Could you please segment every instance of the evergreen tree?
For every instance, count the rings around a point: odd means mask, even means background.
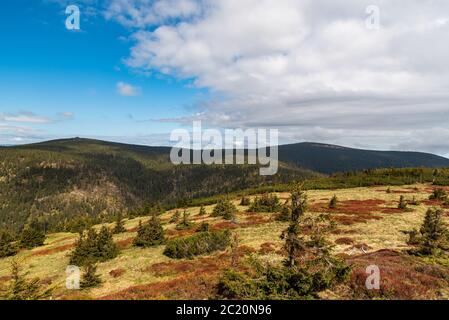
[[[33,300],[42,299],[48,296],[51,292],[51,290],[41,290],[40,280],[37,278],[30,280],[26,280],[26,274],[21,273],[21,268],[19,264],[15,259],[11,263],[11,283],[7,291],[6,295],[6,299],[11,300]]]
[[[177,224],[176,229],[179,230],[184,230],[188,229],[193,225],[189,220],[189,215],[187,212],[187,210],[184,210],[181,222]]]
[[[284,248],[288,254],[286,264],[292,268],[295,264],[296,258],[303,249],[303,240],[300,235],[300,220],[305,213],[307,209],[307,196],[303,190],[301,185],[297,185],[293,191],[291,195],[291,207],[290,224],[288,228],[281,234],[281,239],[285,240]]]
[[[206,215],[206,211],[204,207],[205,206],[201,206],[198,214],[199,216],[203,216]]]
[[[244,196],[243,196],[240,203],[241,206],[249,206],[251,203],[250,199]]]
[[[442,219],[443,212],[440,210],[435,210],[429,209],[426,214],[424,221],[420,229],[420,231],[422,238],[419,248],[419,253],[426,255],[433,255],[438,254],[442,250],[448,250],[448,233],[447,228],[444,223]]]
[[[180,215],[179,211],[177,209],[171,218],[169,222],[172,223],[177,223],[179,221]]]
[[[336,195],[334,195],[331,199],[328,206],[330,210],[331,209],[336,209],[338,205],[338,199]]]
[[[208,232],[209,230],[209,224],[205,222],[202,222],[197,229],[196,232]]]
[[[114,258],[118,256],[119,251],[117,246],[113,240],[113,235],[111,231],[107,227],[103,226],[97,235],[96,244],[96,253],[97,251],[96,257],[98,261],[106,261]]]
[[[124,226],[124,223],[121,212],[117,216],[116,223],[114,227],[113,232],[115,234],[119,234],[125,232],[126,232],[126,230]]]
[[[232,202],[231,202],[227,199],[221,199],[214,208],[212,214],[212,216],[217,217],[221,217],[226,220],[233,220],[237,211],[237,209]]]
[[[0,231],[0,258],[8,257],[16,255],[18,251],[18,249],[14,243],[13,242],[13,237],[6,231]]]
[[[398,205],[398,209],[404,210],[407,209],[408,204],[403,195],[401,195],[399,201]]]
[[[86,267],[81,279],[80,284],[81,289],[86,289],[96,287],[100,285],[102,281],[101,282],[101,277],[96,273],[97,269],[96,265],[92,264],[88,264]]]
[[[70,264],[78,266],[83,266],[99,262],[103,262],[116,257],[119,252],[118,248],[113,241],[112,233],[105,227],[103,227],[98,234],[92,227],[86,232],[80,233],[79,239],[77,241],[73,250],[70,255]]]
[[[24,227],[20,236],[20,247],[28,249],[32,249],[43,245],[45,241],[45,235],[44,233],[39,226],[38,222],[34,219],[28,226]]]
[[[158,218],[154,214],[148,223],[144,224],[139,222],[138,232],[137,230],[137,235],[133,242],[133,245],[139,247],[150,247],[160,245],[164,243],[165,239],[164,230]]]

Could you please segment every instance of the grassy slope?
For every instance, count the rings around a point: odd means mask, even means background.
[[[229,265],[228,258],[223,252],[189,261],[174,261],[162,255],[163,247],[148,249],[139,249],[129,246],[140,218],[126,221],[127,232],[114,238],[122,248],[121,253],[116,259],[100,264],[98,270],[104,281],[102,287],[85,292],[73,292],[65,289],[65,269],[68,263],[67,255],[76,238],[75,234],[59,233],[50,235],[45,246],[29,251],[23,251],[17,256],[29,272],[29,277],[39,277],[55,286],[54,298],[150,298],[208,298],[219,270]],[[394,187],[391,194],[386,193],[386,187],[377,187],[333,190],[314,190],[308,192],[312,212],[320,212],[333,195],[337,194],[342,206],[332,214],[338,223],[338,232],[331,236],[331,240],[338,243],[335,248],[335,254],[343,254],[354,263],[385,264],[386,279],[393,271],[401,274],[394,274],[394,278],[410,274],[410,279],[405,279],[413,289],[406,287],[403,294],[412,291],[424,298],[449,298],[448,283],[441,288],[434,287],[435,280],[426,274],[416,272],[423,262],[400,256],[386,257],[376,251],[384,249],[400,251],[406,249],[406,237],[401,231],[419,227],[428,207],[439,204],[424,203],[409,212],[396,211],[398,196],[403,194],[410,198],[414,195],[417,200],[427,200],[432,187],[426,184],[419,185]],[[265,260],[280,260],[279,250],[281,246],[279,236],[286,224],[273,221],[273,214],[248,214],[243,211],[247,208],[239,207],[237,231],[240,237],[242,249],[258,252]],[[229,228],[230,224],[217,218],[197,217],[198,207],[188,208],[195,223],[206,221],[216,228]],[[169,211],[162,216],[165,228],[170,237],[177,237],[189,232],[174,231],[174,225],[167,223],[173,211]],[[0,260],[0,286],[7,284],[9,258]],[[324,298],[351,298],[349,291],[337,288],[333,291],[323,293]],[[112,270],[125,272],[120,276],[115,278],[109,274]],[[287,199],[289,193],[277,193],[283,199]],[[207,206],[207,212],[211,212],[213,206]],[[405,270],[398,271],[395,263]],[[390,282],[391,287],[400,285]],[[431,265],[428,261],[423,265]]]

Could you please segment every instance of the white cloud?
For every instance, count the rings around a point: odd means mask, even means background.
[[[120,95],[125,96],[137,96],[141,94],[141,90],[139,87],[135,87],[129,84],[122,82],[118,82],[117,85],[117,91]]]
[[[52,121],[51,119],[46,117],[35,115],[34,113],[25,111],[21,111],[21,112],[14,114],[1,114],[0,112],[0,121],[11,122],[25,123],[36,124],[40,124],[51,123]]]
[[[128,66],[144,71],[155,71],[182,79],[192,79],[195,86],[211,89],[214,98],[202,103],[199,115],[176,120],[187,121],[200,118],[211,125],[234,127],[279,127],[284,139],[313,140],[364,147],[413,149],[413,145],[425,150],[443,153],[445,139],[436,144],[429,141],[429,134],[446,137],[447,133],[443,128],[449,127],[449,22],[449,2],[442,0],[429,1],[415,0],[379,0],[375,3],[380,7],[380,30],[368,30],[365,25],[366,7],[372,4],[372,0],[226,0],[170,1],[171,6],[158,5],[159,1],[131,1],[113,0],[107,11],[107,16],[127,26],[139,29],[133,35],[135,43],[127,60]]]

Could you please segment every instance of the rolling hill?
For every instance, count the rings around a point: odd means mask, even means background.
[[[74,230],[82,222],[90,224],[111,220],[119,211],[138,215],[160,205],[167,208],[184,203],[190,199],[223,194],[248,188],[289,182],[295,180],[321,177],[325,174],[374,168],[395,167],[449,167],[449,160],[435,155],[411,152],[385,152],[353,149],[313,143],[305,143],[281,146],[279,152],[280,161],[278,174],[264,177],[259,175],[259,167],[255,165],[188,165],[174,166],[169,159],[170,147],[149,147],[75,138],[13,147],[0,147],[0,227],[6,227],[14,231],[20,230],[31,218],[36,218],[43,222],[47,230]]]
[[[298,144],[284,145],[279,147],[279,157],[281,161],[322,173],[329,174],[338,172],[357,171],[376,168],[397,168],[420,167],[432,168],[445,167],[449,167],[449,159],[428,153],[414,152],[380,151],[365,150],[349,148],[333,145],[314,143],[300,143]]]

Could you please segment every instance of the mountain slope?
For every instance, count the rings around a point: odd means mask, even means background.
[[[333,145],[314,143],[298,143],[300,144],[284,145],[279,147],[279,157],[281,161],[305,168],[315,171],[328,174],[339,172],[355,171],[376,168],[395,168],[418,167],[438,168],[439,167],[449,167],[449,159],[427,153],[413,152],[379,151],[364,150],[342,147]]]
[[[299,179],[318,177],[325,173],[387,167],[438,167],[449,166],[449,160],[438,156],[420,153],[386,152],[359,150],[327,145],[306,143],[282,146],[279,150],[279,172],[273,176],[260,176],[258,165],[188,165],[174,166],[170,161],[170,148],[139,146],[77,138],[11,147],[0,147],[0,227],[6,227],[18,231],[32,218],[37,218],[44,223],[48,230],[71,230],[80,223],[80,219],[88,220],[88,223],[97,223],[110,220],[119,212],[129,213],[146,211],[160,203],[166,206],[171,206],[190,199],[228,193],[248,188],[277,183],[285,183]]]
[[[174,166],[169,159],[170,147],[146,147],[83,139],[68,139],[15,147],[0,148],[0,225],[17,231],[33,216],[44,222],[48,230],[64,230],[79,222],[80,216],[92,220],[91,223],[111,220],[116,213],[139,210],[145,207],[149,208],[159,203],[169,206],[184,200],[220,194],[266,184],[287,182],[293,179],[306,178],[318,175],[307,170],[282,165],[277,175],[264,177],[259,175],[257,166],[242,165],[238,166],[224,166],[188,165]]]

